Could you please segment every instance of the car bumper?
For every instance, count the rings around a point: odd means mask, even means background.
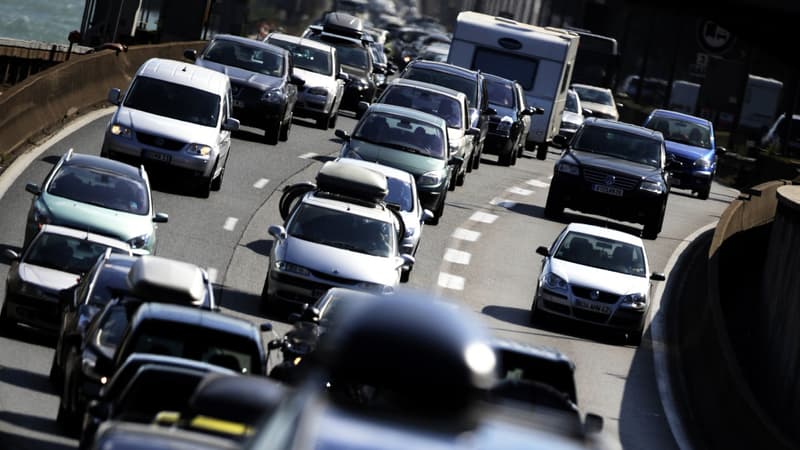
[[[9,291],[7,287],[6,296],[4,302],[4,307],[9,320],[40,329],[46,332],[55,334],[59,331],[61,320],[59,306],[59,301],[55,294],[46,298],[23,295]]]
[[[670,186],[675,188],[696,190],[707,187],[711,182],[713,176],[712,171],[685,171],[681,172],[670,172]]]
[[[232,113],[232,117],[236,118],[242,125],[265,129],[272,124],[270,122],[278,119],[283,119],[287,106],[285,102],[278,103],[264,102],[244,102],[238,101],[240,106],[234,106]]]
[[[294,108],[294,114],[299,117],[316,117],[329,115],[332,111],[333,107],[333,100],[327,96],[315,95],[304,93],[299,96]]]
[[[341,279],[334,280],[333,277],[329,280],[311,279],[280,273],[270,269],[269,275],[269,282],[267,288],[267,296],[270,301],[275,301],[287,305],[301,306],[306,303],[312,304],[324,294],[332,287],[354,288],[358,281]]]
[[[195,155],[188,153],[185,149],[175,150],[169,150],[144,144],[134,139],[122,138],[107,134],[103,146],[103,153],[114,159],[137,166],[141,164],[145,165],[148,171],[168,168],[172,170],[177,170],[191,176],[210,177],[213,169],[213,162],[217,155],[213,152],[206,156]]]
[[[637,330],[647,312],[647,308],[636,309],[624,307],[617,304],[609,304],[591,301],[587,299],[580,299],[573,296],[567,297],[557,293],[551,292],[546,289],[540,289],[537,294],[536,308],[547,313],[583,322],[626,331]]]
[[[483,153],[497,155],[503,155],[511,153],[513,150],[513,144],[515,141],[512,136],[489,133],[486,137],[484,144]]]

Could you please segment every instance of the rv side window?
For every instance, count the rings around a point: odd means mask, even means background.
[[[562,80],[561,91],[562,93],[566,91],[568,87],[569,83],[568,81],[571,80],[571,76],[572,64],[567,64],[567,65],[566,69],[564,73],[564,77]]]
[[[517,80],[526,91],[530,91],[533,87],[538,65],[538,60],[509,53],[500,52],[493,49],[483,48],[476,48],[472,64],[473,70],[479,70],[512,80]]]

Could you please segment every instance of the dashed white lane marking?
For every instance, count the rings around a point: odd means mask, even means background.
[[[228,231],[232,231],[235,227],[238,221],[238,219],[233,217],[228,217],[225,222],[223,226],[224,229]]]
[[[464,290],[464,279],[465,278],[445,273],[439,273],[438,285],[447,289],[460,290]]]
[[[480,234],[482,233],[462,228],[456,228],[451,236],[456,239],[468,241],[473,242],[479,240]]]
[[[253,187],[257,189],[261,189],[265,187],[269,182],[269,180],[264,178],[261,178],[263,179],[259,179],[256,183],[254,183]]]
[[[478,211],[471,216],[469,220],[474,221],[491,224],[498,218],[498,216],[484,212]]]
[[[310,152],[300,155],[299,154],[299,158],[306,159],[311,159],[318,155],[318,153]]]
[[[210,283],[214,284],[216,281],[218,274],[218,273],[217,269],[209,267],[207,270],[208,275]]]
[[[497,197],[494,197],[490,202],[490,204],[510,209],[516,206],[517,202]]]
[[[514,194],[523,196],[527,196],[532,195],[533,191],[516,187],[512,187],[508,189],[507,188],[507,192]]]
[[[529,179],[526,183],[531,186],[541,188],[545,188],[549,186],[549,183],[544,182],[534,179],[530,180]]]
[[[458,264],[467,265],[470,263],[471,255],[470,253],[450,248],[448,248],[444,256],[444,259],[449,262]]]

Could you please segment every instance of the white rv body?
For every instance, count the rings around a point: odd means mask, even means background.
[[[448,56],[448,63],[493,74],[519,82],[524,87],[527,105],[543,108],[544,114],[533,117],[526,145],[528,149],[539,148],[543,154],[554,136],[558,134],[579,42],[579,34],[566,30],[549,27],[542,27],[466,10],[458,15]]]
[[[691,82],[684,80],[673,80],[670,98],[668,104],[669,109],[687,114],[694,115],[700,90],[700,84]]]
[[[745,128],[758,132],[761,134],[771,126],[775,119],[776,115],[781,99],[781,93],[783,86],[782,82],[774,79],[761,77],[750,74],[748,78],[741,109],[740,115],[739,126]]]

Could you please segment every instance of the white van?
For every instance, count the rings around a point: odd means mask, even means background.
[[[545,114],[533,118],[527,139],[526,148],[536,150],[537,159],[545,159],[549,144],[558,133],[579,43],[579,35],[571,31],[549,27],[545,28],[471,11],[465,11],[458,15],[448,56],[447,63],[489,73],[520,82],[525,92],[527,105],[542,108]]]
[[[198,195],[208,197],[210,191],[220,189],[230,150],[231,132],[239,129],[239,121],[231,117],[232,98],[229,77],[222,73],[186,62],[152,57],[140,66],[124,96],[117,87],[109,90],[108,101],[118,107],[108,123],[101,152],[102,156],[138,165],[143,164],[154,170],[165,169],[171,176],[177,173],[188,175],[196,183]]]

